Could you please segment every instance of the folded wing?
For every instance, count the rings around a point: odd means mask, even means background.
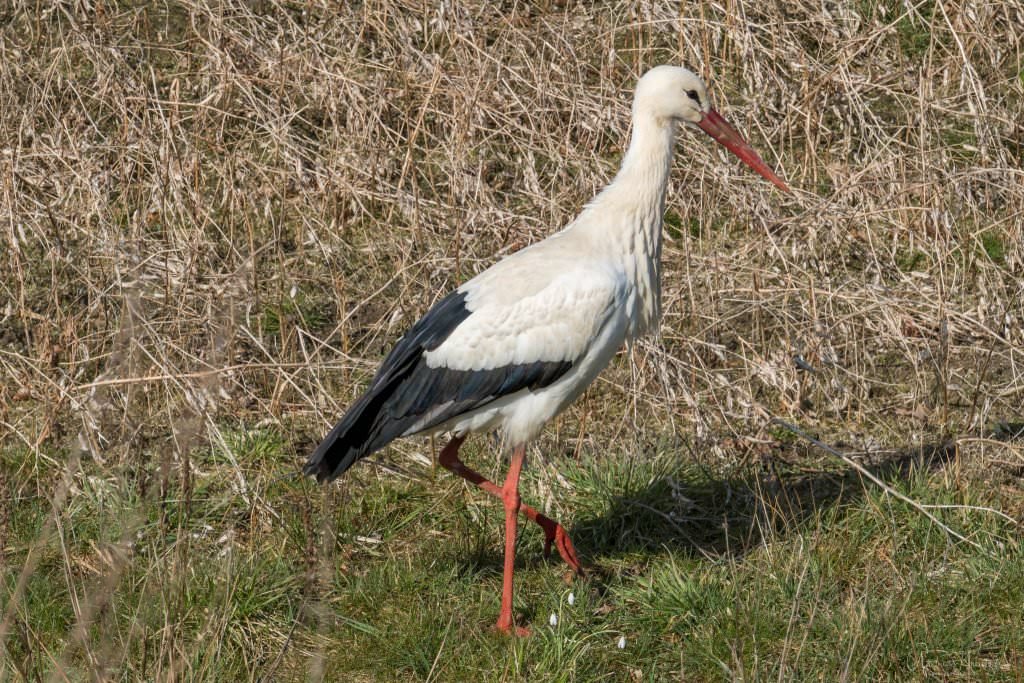
[[[336,478],[360,458],[378,450],[395,438],[425,431],[480,408],[501,397],[549,386],[567,373],[582,356],[615,307],[616,297],[622,295],[618,279],[606,272],[571,269],[538,284],[521,288],[520,296],[510,288],[496,290],[490,278],[476,278],[435,304],[398,342],[376,374],[367,391],[349,409],[308,460],[304,470],[322,481]]]

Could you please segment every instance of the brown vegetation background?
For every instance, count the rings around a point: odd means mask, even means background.
[[[34,450],[40,471],[61,472],[70,452],[112,465],[164,457],[180,468],[190,448],[216,444],[222,426],[273,422],[295,441],[295,461],[358,392],[386,347],[437,297],[497,259],[560,228],[613,174],[629,132],[629,93],[640,72],[659,62],[687,64],[706,77],[719,106],[797,191],[783,197],[694,131],[681,132],[665,234],[665,319],[660,338],[641,343],[549,437],[574,448],[609,448],[608,439],[676,433],[758,442],[768,415],[780,415],[866,445],[925,443],[949,434],[984,436],[998,420],[1021,420],[1022,381],[1022,144],[1021,7],[1012,3],[761,5],[754,4],[576,3],[268,3],[17,3],[5,10],[0,90],[3,212],[2,309],[4,436]],[[796,355],[815,370],[802,373]]]

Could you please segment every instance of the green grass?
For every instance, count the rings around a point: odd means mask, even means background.
[[[501,584],[501,506],[442,471],[414,470],[414,478],[377,476],[363,463],[334,492],[288,477],[253,492],[254,507],[212,503],[237,497],[199,478],[189,511],[169,514],[182,492],[140,501],[126,483],[107,485],[105,497],[87,496],[60,513],[62,531],[40,549],[39,530],[48,510],[39,502],[18,509],[3,579],[10,595],[26,552],[43,553],[21,600],[0,605],[13,616],[7,661],[32,678],[58,669],[81,674],[89,669],[89,653],[124,649],[133,653],[110,667],[131,679],[156,677],[176,668],[202,678],[300,680],[315,661],[332,680],[705,680],[769,678],[797,679],[1002,680],[1019,668],[1024,652],[1018,607],[1024,602],[1024,545],[1015,527],[989,513],[961,508],[938,514],[981,546],[954,544],[918,511],[835,471],[783,475],[781,480],[751,473],[724,479],[695,467],[688,454],[662,446],[641,456],[625,453],[556,462],[566,481],[553,492],[589,573],[566,584],[560,559],[542,559],[540,529],[526,525],[518,544],[515,613],[534,633],[522,641],[492,632]],[[897,489],[923,504],[998,505],[985,491],[956,484],[945,474],[956,462],[915,463],[903,457],[875,467]],[[118,590],[98,608],[83,645],[66,650],[76,621],[70,597],[87,606],[112,575]],[[281,453],[267,450],[274,437],[258,433],[230,439],[237,459],[257,451],[273,462]],[[121,563],[97,568],[98,551],[126,534],[133,540]],[[544,473],[530,468],[523,483],[527,500],[533,500]],[[186,647],[170,656],[159,634],[169,627]],[[152,513],[143,519],[127,513],[135,504]],[[493,470],[487,455],[468,457]]]
[[[986,232],[981,234],[980,239],[982,249],[985,255],[995,263],[1000,264],[1004,263],[1006,252],[1006,248],[1000,236],[992,232]]]
[[[899,253],[896,261],[900,270],[904,272],[910,272],[918,270],[926,269],[928,256],[923,252],[919,250],[910,250]]]

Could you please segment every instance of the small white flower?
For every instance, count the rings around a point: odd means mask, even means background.
[[[567,601],[570,606],[575,604],[575,599],[574,595],[571,591],[568,595]]]
[[[625,649],[626,645],[626,640],[625,636],[620,636],[619,641],[618,639],[617,647],[620,649]]]
[[[549,618],[549,623],[552,627],[557,626],[558,622],[558,618],[556,614],[552,613]]]

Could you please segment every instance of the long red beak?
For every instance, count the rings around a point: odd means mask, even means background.
[[[791,192],[786,183],[777,176],[733,127],[715,109],[710,109],[697,124],[703,130],[714,139],[725,146],[751,168],[785,192]]]

